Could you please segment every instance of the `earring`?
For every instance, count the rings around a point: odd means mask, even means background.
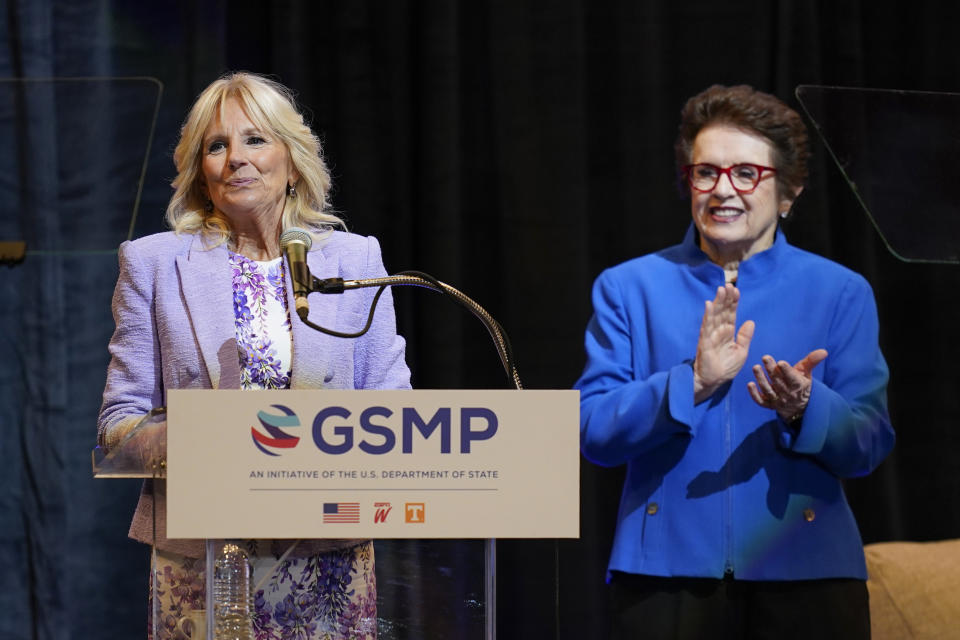
[[[288,185],[288,188],[286,193],[288,197],[292,198],[296,198],[297,194],[294,185],[290,184],[292,185]]]
[[[789,211],[781,211],[779,215],[780,218],[785,220],[788,216],[789,215]]]

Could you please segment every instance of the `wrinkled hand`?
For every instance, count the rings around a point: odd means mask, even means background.
[[[165,415],[161,418],[146,419],[140,423],[139,427],[132,433],[122,446],[127,450],[132,460],[137,462],[143,470],[150,470],[160,465],[164,465],[166,458],[166,447],[167,425]]]
[[[740,291],[730,283],[718,288],[715,300],[705,302],[705,311],[701,326],[696,357],[693,365],[694,375],[694,396],[696,404],[710,397],[723,384],[733,379],[744,365],[753,335],[755,326],[753,321],[746,321],[736,332],[736,317]]]
[[[166,414],[152,412],[144,416],[135,416],[113,425],[105,439],[106,448],[109,452],[110,466],[113,470],[131,473],[160,469],[165,465],[166,453]]]
[[[808,404],[812,385],[812,370],[827,357],[828,353],[825,349],[816,349],[792,366],[785,361],[776,361],[770,355],[764,355],[761,364],[754,365],[752,369],[757,382],[748,382],[748,391],[755,402],[763,407],[776,410],[781,419],[787,422],[795,421],[801,417]]]

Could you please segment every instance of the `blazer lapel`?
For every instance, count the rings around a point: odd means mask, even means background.
[[[232,276],[225,244],[208,250],[204,246],[200,236],[195,236],[186,255],[177,256],[176,261],[187,311],[213,388],[233,389],[240,387],[240,373],[233,305],[233,289]]]
[[[291,387],[300,389],[309,388],[317,389],[327,387],[333,376],[331,365],[331,357],[345,352],[332,341],[345,340],[322,333],[305,325],[296,314],[289,271],[288,267],[286,271],[288,306],[290,310],[292,329],[293,357]],[[342,294],[312,294],[309,298],[310,308],[308,319],[314,324],[331,329],[337,329],[337,317],[342,298]],[[326,256],[321,249],[308,252],[307,260],[311,275],[319,279],[338,277],[340,268],[339,256]]]

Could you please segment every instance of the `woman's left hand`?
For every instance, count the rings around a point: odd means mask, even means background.
[[[748,382],[748,391],[755,402],[763,407],[776,410],[781,419],[787,422],[793,422],[799,419],[805,410],[809,400],[812,384],[812,370],[829,355],[825,349],[816,349],[792,366],[785,361],[776,362],[772,356],[764,355],[761,364],[754,365],[752,369],[757,382]]]

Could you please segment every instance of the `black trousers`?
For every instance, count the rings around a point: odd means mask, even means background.
[[[833,579],[794,581],[747,581],[732,579],[663,578],[614,572],[610,587],[612,614],[612,639],[617,640],[661,639],[668,640],[699,640],[707,638],[746,640],[803,638],[817,640],[870,640],[870,627],[868,595],[865,582],[857,579]]]

